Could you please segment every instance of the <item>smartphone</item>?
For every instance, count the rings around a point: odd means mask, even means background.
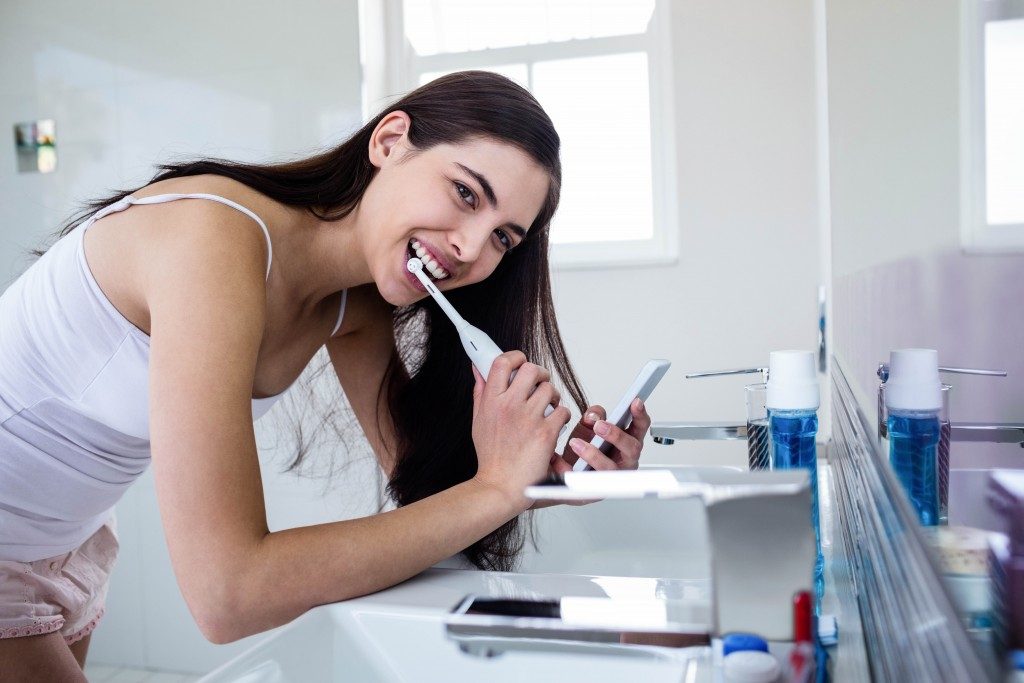
[[[630,406],[635,398],[639,397],[642,401],[646,401],[671,365],[670,361],[662,359],[652,359],[645,364],[613,410],[608,413],[606,421],[617,426],[622,429],[627,429],[632,421]],[[590,443],[606,454],[611,451],[612,445],[596,434]],[[593,469],[580,457],[573,466],[574,471],[581,471]]]
[[[674,648],[710,645],[707,605],[690,601],[656,599],[624,600],[601,597],[574,597],[525,599],[468,595],[451,610],[445,621],[448,638],[467,646],[482,647],[495,651],[519,649],[536,650],[548,649],[565,651],[593,649],[601,643],[618,650],[624,646],[651,645]]]

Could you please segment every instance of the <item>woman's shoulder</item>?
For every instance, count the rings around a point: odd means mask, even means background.
[[[221,198],[248,209],[257,215],[266,223],[272,223],[277,216],[289,208],[243,183],[228,177],[211,174],[198,175],[166,179],[149,184],[131,194],[136,200],[160,195],[189,194],[210,195]],[[198,208],[210,208],[220,204],[215,200],[209,201],[167,202],[183,206]]]

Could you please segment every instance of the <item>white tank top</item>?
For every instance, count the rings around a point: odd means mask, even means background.
[[[272,243],[266,225],[254,212],[226,198],[207,194],[164,194],[138,199],[129,197],[103,208],[57,242],[0,295],[0,559],[29,562],[67,552],[79,546],[102,525],[128,486],[144,472],[150,461],[148,398],[149,337],[121,314],[105,296],[90,271],[83,248],[84,234],[95,221],[136,204],[154,204],[183,199],[207,199],[227,205],[251,217],[262,228],[268,244],[267,278],[272,262]],[[251,401],[254,421],[267,413],[282,394]],[[344,292],[333,336],[341,326],[348,292]]]

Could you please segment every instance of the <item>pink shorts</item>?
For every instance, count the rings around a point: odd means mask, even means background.
[[[45,634],[60,630],[67,644],[72,644],[91,634],[104,612],[110,572],[115,562],[119,546],[116,529],[116,520],[112,512],[110,519],[78,548],[64,554],[31,562],[0,560],[0,639]]]

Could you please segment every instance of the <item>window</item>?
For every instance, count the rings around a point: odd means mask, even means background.
[[[382,22],[385,48],[375,55],[364,52],[364,73],[377,80],[377,93],[402,93],[447,73],[467,69],[483,69],[503,74],[530,90],[550,115],[562,140],[563,186],[560,207],[552,223],[552,263],[561,268],[672,262],[677,258],[677,230],[674,194],[674,144],[669,83],[668,0],[386,0],[383,6],[364,0],[363,43],[372,44],[373,23]],[[368,85],[369,110],[379,110],[385,103]]]
[[[962,0],[961,147],[961,225],[963,245],[970,251],[1024,251],[1024,0]]]

